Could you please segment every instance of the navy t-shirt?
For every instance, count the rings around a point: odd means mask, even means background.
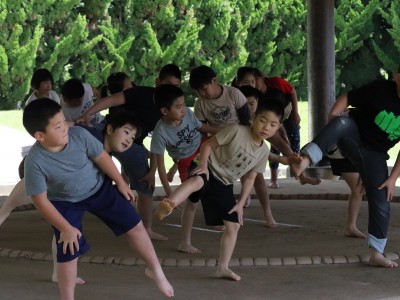
[[[159,109],[156,105],[153,98],[155,88],[151,87],[141,86],[138,86],[131,88],[124,91],[125,101],[124,108],[135,113],[136,117],[140,123],[141,135],[135,138],[135,144],[143,144],[143,139],[147,136],[149,132],[153,131],[158,121],[162,117],[161,113]]]
[[[350,111],[349,115],[353,117],[357,124],[363,142],[375,150],[385,153],[399,141],[400,137],[400,98],[397,93],[396,82],[387,80],[376,80],[366,85],[354,90],[348,92],[348,104],[354,107]]]

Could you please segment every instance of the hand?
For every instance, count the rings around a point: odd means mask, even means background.
[[[146,175],[139,180],[140,182],[145,181],[147,184],[147,189],[150,190],[154,190],[155,186],[155,174],[148,172]]]
[[[396,179],[392,179],[389,175],[389,178],[384,181],[378,188],[378,189],[382,189],[386,187],[387,189],[387,201],[391,201],[393,197],[394,193],[395,183],[396,183]]]
[[[86,116],[84,113],[82,116],[75,121],[75,123],[82,124],[87,126],[91,126],[90,117],[91,116]]]
[[[75,250],[79,252],[79,244],[78,239],[80,239],[82,235],[80,231],[76,228],[72,226],[65,231],[61,231],[60,234],[60,238],[58,242],[58,244],[63,244],[63,253],[66,254],[68,249],[71,255],[74,255]]]
[[[209,179],[209,174],[208,167],[209,166],[205,165],[200,164],[199,166],[195,167],[191,173],[192,174],[205,174],[208,181]]]
[[[243,207],[244,206],[240,205],[240,202],[238,203],[227,213],[230,214],[236,211],[238,215],[238,220],[240,225],[243,226]]]
[[[117,184],[117,188],[120,193],[124,196],[126,200],[130,201],[131,203],[135,203],[137,198],[137,194],[136,191],[131,190],[129,186],[127,185],[125,181],[120,182],[122,183]]]

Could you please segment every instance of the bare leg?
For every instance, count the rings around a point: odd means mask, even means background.
[[[77,272],[77,265],[78,257],[73,260],[68,262],[61,263],[57,263],[58,275],[59,282],[58,283],[60,294],[60,300],[74,300],[74,293],[76,284]]]
[[[52,282],[57,283],[58,281],[57,262],[57,248],[54,234],[52,240],[52,247],[53,267]],[[82,278],[78,277],[76,277],[76,284],[85,284],[85,282]]]
[[[278,169],[270,169],[270,173],[271,175],[269,188],[277,189],[279,188],[278,179]]]
[[[341,174],[345,181],[348,185],[350,189],[350,195],[348,200],[347,211],[347,219],[345,224],[344,233],[345,237],[353,237],[365,239],[368,237],[358,229],[356,224],[358,215],[361,205],[362,201],[363,193],[358,190],[357,186],[359,175],[358,173],[343,173]]]
[[[174,208],[178,206],[188,198],[190,194],[201,189],[204,184],[203,179],[199,176],[193,176],[188,179],[174,190],[170,195],[169,199],[165,199],[157,206],[155,214],[159,220],[161,220],[170,214]]]
[[[176,173],[178,170],[178,164],[176,163],[174,163],[172,167],[171,167],[167,173],[167,178],[169,182],[172,182]]]
[[[150,196],[143,193],[144,192],[137,191],[138,195],[137,206],[138,213],[142,219],[143,223],[144,226],[150,238],[154,240],[158,240],[163,241],[168,240],[168,238],[162,235],[157,233],[152,230],[152,225],[153,203],[153,198]]]
[[[245,208],[249,207],[251,203],[251,195],[249,195],[246,200],[244,207]],[[240,178],[241,182],[242,183],[243,183],[242,178]]]
[[[254,184],[255,191],[261,205],[263,213],[266,223],[265,222],[266,227],[273,228],[278,226],[277,222],[275,221],[271,211],[269,195],[267,185],[264,179],[263,174],[259,173],[256,177]]]
[[[140,257],[145,263],[147,267],[145,271],[145,275],[154,280],[157,286],[164,295],[168,297],[174,297],[174,292],[173,288],[165,276],[158,259],[156,254],[152,243],[144,227],[142,222],[141,222],[133,228],[127,232],[127,239],[130,247],[138,253]]]
[[[24,179],[21,179],[15,186],[3,204],[0,209],[0,226],[1,226],[3,222],[7,219],[12,211],[17,207],[24,204],[28,203],[32,203],[31,198],[25,194],[25,190]]]
[[[398,264],[386,258],[383,254],[378,252],[372,248],[370,250],[370,259],[368,263],[370,266],[381,267],[390,268],[394,268],[398,267]]]
[[[181,252],[192,254],[197,254],[202,252],[198,248],[194,247],[191,243],[191,235],[195,213],[198,207],[198,203],[193,203],[187,199],[185,207],[182,213],[181,220],[182,227],[181,234],[181,241],[177,249]]]
[[[229,222],[224,220],[225,230],[221,240],[220,248],[220,252],[218,264],[218,267],[215,274],[217,278],[224,278],[236,281],[240,281],[241,277],[233,272],[233,271],[229,269],[229,264],[236,244],[237,236],[240,226],[238,223]]]

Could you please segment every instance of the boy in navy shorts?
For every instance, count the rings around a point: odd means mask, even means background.
[[[58,245],[57,250],[57,260],[59,288],[61,299],[74,299],[74,295],[77,273],[77,264],[79,256],[87,252],[90,248],[82,234],[82,220],[84,213],[88,211],[97,216],[118,236],[126,233],[129,244],[139,255],[143,259],[147,266],[145,274],[156,282],[158,287],[165,296],[172,297],[174,292],[172,287],[166,278],[162,270],[150,239],[139,217],[129,201],[135,201],[135,196],[123,179],[102,144],[83,128],[78,127],[68,128],[60,105],[49,99],[42,99],[42,101],[35,101],[26,106],[23,115],[23,124],[26,129],[37,141],[32,147],[25,161],[25,186],[27,194],[31,196],[37,210],[52,224]],[[116,187],[112,184],[112,180],[116,183]]]
[[[258,106],[251,126],[235,125],[229,126],[223,129],[202,144],[200,152],[200,164],[191,172],[192,176],[175,189],[168,198],[161,202],[157,210],[160,216],[163,211],[163,218],[171,213],[173,209],[189,197],[190,201],[195,202],[201,199],[206,224],[212,226],[225,226],[225,230],[221,240],[221,247],[216,277],[238,281],[242,278],[229,269],[229,262],[233,253],[240,225],[243,225],[243,207],[252,188],[257,173],[263,173],[268,159],[279,159],[280,163],[288,164],[287,158],[268,153],[269,149],[264,140],[274,135],[281,125],[283,114],[283,107],[275,101],[269,101]],[[243,176],[241,193],[237,204],[233,193],[233,184]]]

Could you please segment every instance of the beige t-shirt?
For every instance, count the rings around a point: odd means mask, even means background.
[[[201,122],[207,122],[211,126],[219,128],[223,128],[232,125],[239,124],[239,118],[236,110],[241,108],[245,105],[247,105],[247,99],[237,88],[225,85],[220,85],[223,91],[221,97],[214,99],[208,99],[198,98],[195,103],[194,108],[195,115]]]
[[[215,150],[211,151],[208,163],[208,165],[213,175],[226,185],[233,184],[237,180],[250,171],[254,171],[258,173],[264,173],[269,154],[269,149],[264,140],[261,145],[256,145],[253,140],[251,134],[251,130],[250,126],[234,125],[221,130],[215,135],[218,141],[219,146]]]

